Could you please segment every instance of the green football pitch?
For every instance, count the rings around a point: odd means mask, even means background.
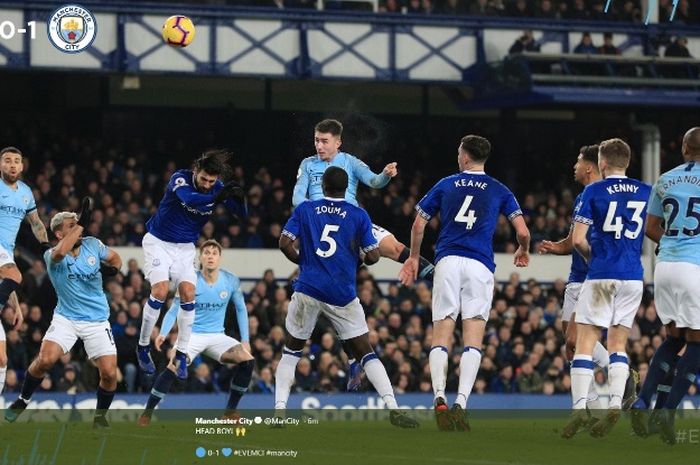
[[[625,415],[606,438],[596,440],[583,432],[568,441],[559,437],[569,412],[545,411],[474,411],[471,417],[472,432],[439,432],[429,410],[411,413],[422,423],[418,429],[403,430],[390,425],[385,411],[327,411],[287,412],[288,416],[300,422],[279,428],[269,426],[272,411],[242,411],[246,425],[209,424],[197,423],[197,418],[208,420],[217,418],[222,412],[202,411],[162,411],[147,428],[138,426],[135,421],[138,412],[123,410],[110,413],[112,425],[108,431],[93,431],[89,411],[79,411],[70,415],[58,412],[25,412],[17,423],[0,423],[0,465],[71,465],[90,464],[105,465],[238,464],[399,465],[462,464],[485,465],[510,464],[535,465],[637,465],[700,464],[700,416],[685,415],[676,420],[678,443],[673,446],[663,444],[657,435],[642,439],[632,435],[629,419]]]

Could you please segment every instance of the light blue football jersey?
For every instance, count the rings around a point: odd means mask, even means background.
[[[655,184],[649,200],[649,214],[663,218],[665,222],[665,234],[661,237],[658,261],[694,263],[700,267],[700,163],[690,162],[679,166],[663,174]]]
[[[591,230],[589,242],[591,250],[587,279],[643,280],[643,267],[641,261],[641,256],[648,202],[651,186],[640,181],[622,176],[609,176],[602,180],[588,185],[581,195],[581,204],[574,221],[589,225]]]
[[[318,200],[323,198],[322,181],[323,174],[328,167],[335,166],[343,169],[348,174],[348,185],[344,199],[353,205],[358,206],[356,198],[359,181],[370,187],[377,189],[385,187],[389,182],[391,178],[383,173],[375,174],[364,162],[352,155],[344,152],[338,152],[331,162],[324,161],[317,155],[306,158],[301,162],[297,176],[297,180],[294,188],[292,201],[294,208],[306,200]]]
[[[31,190],[28,185],[21,181],[17,181],[17,190],[13,189],[0,179],[0,243],[10,254],[14,249],[16,238],[18,232],[22,221],[28,213],[36,209],[35,199]]]
[[[50,279],[56,291],[58,302],[54,312],[70,320],[100,322],[108,320],[109,316],[109,306],[103,288],[102,274],[100,272],[100,261],[108,258],[109,250],[100,240],[94,237],[88,236],[83,238],[78,256],[74,257],[68,253],[60,262],[53,262],[51,258],[52,249],[45,251],[44,258]]]
[[[240,287],[240,279],[234,274],[225,270],[221,269],[216,282],[212,284],[208,283],[201,271],[197,272],[196,294],[195,301],[195,318],[192,329],[192,333],[223,333],[225,329],[225,320],[226,312],[229,302],[235,305],[237,320],[241,342],[249,342],[249,327],[247,310],[243,294]],[[164,318],[161,329],[161,334],[165,335],[169,333],[173,326],[180,308],[180,300],[177,296],[173,301],[170,308]]]

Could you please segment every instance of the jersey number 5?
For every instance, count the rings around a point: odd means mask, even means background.
[[[466,223],[466,229],[471,231],[477,219],[475,215],[475,210],[469,210],[470,205],[474,197],[471,195],[467,195],[459,211],[453,220],[456,222]]]
[[[617,202],[615,201],[610,202],[606,217],[603,226],[603,231],[608,232],[614,232],[615,236],[615,239],[621,239],[624,227],[623,225],[621,216],[615,216],[617,209]],[[641,216],[643,210],[646,204],[644,201],[628,201],[626,207],[633,210],[633,212],[631,220],[636,223],[636,227],[633,231],[627,230],[624,231],[624,236],[629,239],[636,239],[639,235],[642,229],[644,221]]]
[[[325,225],[324,229],[321,236],[320,241],[328,243],[328,249],[325,251],[321,250],[321,248],[317,248],[315,252],[319,257],[326,258],[330,257],[337,251],[337,245],[336,240],[329,236],[331,232],[337,232],[339,229],[339,225]]]

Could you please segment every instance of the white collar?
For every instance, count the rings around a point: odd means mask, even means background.
[[[331,201],[345,201],[345,199],[343,198],[336,198],[328,197],[324,196],[323,198],[326,200]]]
[[[485,174],[485,171],[482,170],[482,171],[465,170],[461,173],[470,174]]]
[[[628,177],[625,175],[610,175],[605,178],[607,179],[625,179]]]

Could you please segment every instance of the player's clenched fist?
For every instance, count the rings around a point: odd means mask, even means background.
[[[393,162],[386,165],[383,171],[383,173],[390,177],[395,177],[398,173],[397,166],[397,162]]]

